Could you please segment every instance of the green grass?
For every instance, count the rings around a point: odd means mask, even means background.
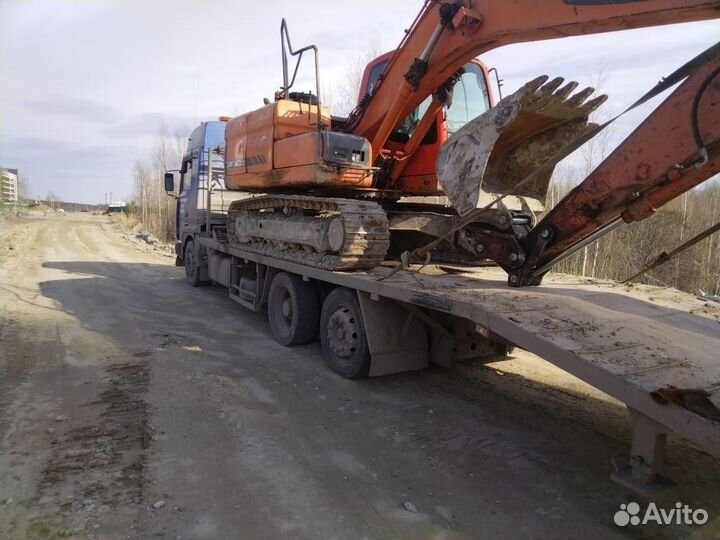
[[[26,210],[34,208],[38,206],[33,203],[18,203],[18,204],[6,202],[2,202],[0,205],[0,211],[11,211],[15,209]]]

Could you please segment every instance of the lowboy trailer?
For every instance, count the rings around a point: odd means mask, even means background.
[[[720,399],[720,334],[717,322],[634,298],[598,285],[564,286],[561,280],[548,279],[542,288],[524,289],[510,288],[499,269],[481,268],[438,274],[399,272],[383,266],[370,271],[347,273],[321,270],[231,246],[219,235],[199,239],[208,279],[228,288],[230,298],[255,311],[267,309],[272,334],[282,343],[291,344],[303,332],[302,342],[319,334],[325,356],[333,370],[346,377],[374,376],[424,368],[431,362],[449,367],[457,359],[484,358],[493,362],[516,346],[539,356],[627,405],[634,430],[628,462],[617,463],[612,478],[635,492],[650,496],[669,483],[660,473],[667,433],[675,432],[720,458],[720,423],[658,396],[657,390],[672,387],[708,392],[710,401]]]
[[[222,140],[223,122],[205,122],[194,131],[182,166],[178,203],[178,264],[183,263],[189,284],[214,283],[228,288],[229,297],[253,311],[267,310],[270,329],[276,341],[287,346],[310,342],[319,337],[329,368],[344,377],[355,378],[424,369],[430,362],[448,367],[458,360],[495,361],[520,346],[627,405],[633,429],[629,459],[616,464],[611,478],[635,492],[650,496],[670,483],[660,474],[667,434],[674,432],[698,444],[715,457],[720,457],[720,413],[715,404],[720,403],[720,329],[718,321],[646,301],[601,284],[571,284],[561,276],[547,276],[542,287],[522,288],[509,287],[504,272],[496,267],[427,267],[421,271],[401,270],[385,264],[370,270],[347,272],[319,269],[285,255],[281,244],[264,248],[230,241],[227,234],[227,207],[244,194],[224,189],[224,171],[214,149]],[[166,189],[173,192],[173,174],[166,179]],[[212,171],[211,189],[207,189],[208,168]],[[356,210],[362,214],[362,201]]]

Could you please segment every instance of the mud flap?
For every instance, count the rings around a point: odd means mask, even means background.
[[[174,249],[176,256],[175,261],[175,265],[176,267],[180,267],[184,266],[184,263],[182,259],[182,252],[183,246],[181,242],[176,242],[174,248]]]
[[[363,317],[371,360],[371,365],[369,373],[370,377],[423,369],[427,367],[429,347],[424,323],[401,306],[401,303],[382,298],[373,299],[370,294],[358,290],[358,298]]]
[[[548,82],[548,76],[541,76],[526,84],[518,91],[504,98],[492,109],[468,123],[450,137],[441,150],[436,165],[438,179],[450,202],[461,216],[468,215],[486,196],[509,195],[533,199],[544,206],[552,170],[540,176],[530,183],[517,187],[522,180],[565,146],[594,126],[588,122],[589,115],[607,100],[605,94],[586,102],[595,89],[587,88],[570,96],[579,84],[572,81],[562,86],[564,79],[556,78]]]

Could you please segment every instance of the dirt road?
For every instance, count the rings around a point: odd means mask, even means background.
[[[629,437],[626,413],[619,404],[526,353],[487,367],[434,368],[421,372],[355,382],[341,379],[325,368],[318,344],[286,349],[273,342],[263,315],[247,312],[229,300],[220,287],[189,288],[171,258],[140,250],[113,230],[105,217],[70,214],[32,217],[0,225],[0,539],[30,538],[309,539],[632,538],[668,537],[715,538],[720,537],[720,465],[686,442],[671,440],[667,472],[683,484],[660,502],[671,508],[676,500],[707,509],[711,522],[703,528],[616,527],[611,521],[620,504],[635,499],[609,480],[610,456],[626,452]]]

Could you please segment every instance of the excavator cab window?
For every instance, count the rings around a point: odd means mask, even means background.
[[[390,135],[390,140],[404,144],[408,141],[431,103],[431,97],[428,97],[409,115],[401,122],[396,130]],[[437,138],[437,127],[433,124],[421,144],[430,144],[436,142]]]
[[[490,109],[490,97],[484,73],[482,67],[476,63],[472,62],[464,65],[464,72],[455,86],[453,98],[451,106],[446,109],[446,114],[448,134],[454,133],[468,122]],[[420,104],[416,110],[405,118],[390,136],[390,140],[403,144],[407,142],[415,130],[431,102],[431,96]],[[378,62],[372,66],[368,77],[367,92],[371,94],[389,60]],[[434,125],[423,139],[422,144],[431,144],[437,141],[437,129]]]
[[[398,127],[390,136],[390,140],[396,142],[403,144],[407,142],[414,131],[422,116],[429,106],[432,98],[427,98],[421,105],[401,122]],[[380,76],[383,72],[389,60],[380,61],[373,65],[368,76],[367,93],[372,94]],[[435,143],[437,137],[437,129],[434,125],[423,140],[423,144]]]
[[[490,109],[490,98],[485,77],[482,69],[478,64],[470,63],[465,65],[465,71],[454,87],[452,104],[447,110],[447,125],[450,136],[470,121]]]
[[[381,73],[383,72],[388,62],[387,60],[385,61],[379,62],[372,67],[370,71],[367,89],[367,94],[372,94],[375,86]]]

